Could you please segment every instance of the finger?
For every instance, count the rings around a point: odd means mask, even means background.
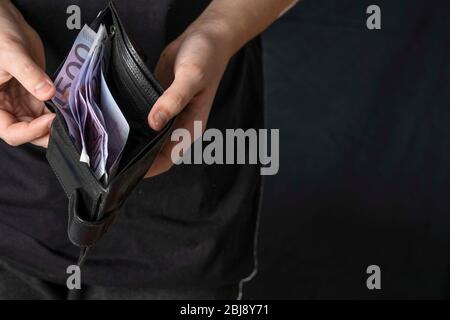
[[[178,128],[183,128],[189,131],[190,135],[192,138],[192,142],[200,137],[195,137],[194,126],[194,121],[201,121],[202,125],[202,131],[204,131],[207,123],[209,112],[207,107],[201,108],[202,105],[207,106],[205,99],[198,99],[193,105],[189,104],[185,110],[178,117],[174,125],[174,131]],[[186,144],[186,141],[173,141],[169,138],[166,142],[151,166],[145,177],[148,178],[161,174],[167,171],[184,156],[181,154],[172,154],[173,148],[180,143],[184,143],[183,149],[186,150],[191,146]],[[204,110],[201,112],[195,112],[190,110]]]
[[[175,78],[172,84],[157,101],[150,112],[148,122],[153,129],[158,131],[162,129],[168,121],[181,112],[194,96],[200,92],[203,80],[203,76],[199,69],[191,66],[181,66],[175,74]]]
[[[29,122],[21,121],[23,122],[18,122],[16,118],[7,112],[0,109],[0,138],[10,145],[17,146],[28,142],[33,141],[47,134],[48,134],[51,124],[56,114],[47,114],[39,117]]]
[[[49,140],[49,136],[48,134],[44,136],[34,140],[30,142],[32,144],[40,147],[47,148],[48,146]]]
[[[42,101],[48,100],[52,98],[56,91],[54,84],[52,82],[42,69],[37,65],[20,45],[15,44],[9,46],[8,50],[3,50],[0,67],[3,69],[20,82],[25,89],[38,99]]]

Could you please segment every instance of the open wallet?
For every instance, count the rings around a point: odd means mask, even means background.
[[[54,80],[57,90],[56,96],[46,103],[49,109],[57,114],[50,130],[49,146],[46,155],[51,167],[63,188],[69,200],[68,211],[68,236],[71,242],[81,248],[78,264],[82,265],[88,251],[110,227],[128,196],[143,178],[171,132],[173,119],[159,132],[154,131],[149,127],[147,118],[151,108],[164,90],[146,66],[131,43],[120,20],[112,0],[99,14],[92,24],[83,28],[80,32],[69,54],[56,73]]]

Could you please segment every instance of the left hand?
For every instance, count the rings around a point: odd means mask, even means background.
[[[47,147],[49,136],[49,128],[55,116],[45,106],[44,101],[52,98],[55,93],[55,86],[45,72],[45,57],[43,44],[38,34],[25,20],[21,14],[9,0],[0,1],[0,138],[13,147],[27,143],[31,143],[43,147]]]
[[[188,31],[166,47],[161,55],[155,71],[156,76],[163,86],[168,88],[155,104],[148,117],[149,125],[155,130],[160,131],[170,119],[178,115],[173,129],[184,128],[190,131],[192,138],[194,134],[194,121],[202,121],[203,131],[205,129],[209,114],[221,79],[231,56],[224,48],[224,44],[212,33],[202,30]],[[172,168],[171,150],[176,143],[168,140],[146,175],[146,178],[160,174]]]

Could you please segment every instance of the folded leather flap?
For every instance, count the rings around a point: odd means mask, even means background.
[[[83,210],[83,202],[80,189],[76,189],[74,193],[69,198],[69,208],[68,231],[69,238],[72,243],[80,247],[89,247],[95,244],[108,229],[116,217],[117,211],[111,212],[105,215],[102,219],[95,221],[89,221],[85,219],[83,213],[79,210]]]

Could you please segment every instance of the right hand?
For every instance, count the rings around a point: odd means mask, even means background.
[[[49,129],[55,115],[48,110],[43,102],[52,98],[55,93],[55,86],[43,70],[45,69],[45,61],[44,48],[41,40],[35,30],[28,25],[21,14],[9,0],[0,1],[0,138],[13,147],[26,143],[30,143],[44,147],[48,146]]]

